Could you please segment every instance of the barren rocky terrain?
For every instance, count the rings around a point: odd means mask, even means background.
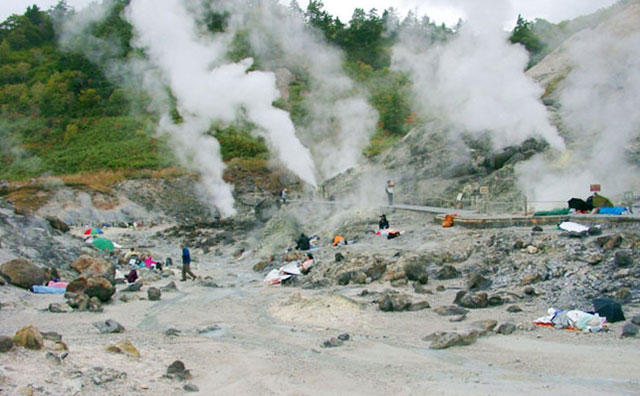
[[[249,210],[235,219],[198,223],[168,221],[164,215],[138,228],[105,227],[106,236],[123,245],[179,262],[179,242],[191,245],[197,281],[180,282],[179,265],[161,272],[141,271],[141,289],[127,292],[129,285],[115,284],[115,293],[105,301],[72,310],[73,296],[35,294],[11,284],[0,286],[0,335],[12,337],[22,328],[33,324],[44,337],[41,349],[32,350],[16,345],[0,355],[0,395],[172,395],[185,393],[242,395],[253,394],[317,395],[336,394],[503,394],[566,393],[631,395],[640,392],[635,365],[640,358],[639,339],[630,334],[632,318],[640,313],[638,252],[640,237],[638,225],[615,226],[603,225],[597,234],[573,239],[550,225],[537,232],[528,227],[470,231],[461,227],[443,228],[428,214],[385,209],[393,226],[405,231],[401,237],[389,240],[368,231],[375,230],[380,209],[292,203],[272,213],[273,217],[263,225]],[[16,214],[6,202],[2,214],[2,260],[25,257],[41,267],[54,266],[65,281],[80,275],[70,265],[81,254],[112,263],[119,257],[90,248],[82,241],[83,225],[77,224],[67,233],[55,230],[42,217]],[[610,324],[608,333],[589,333],[538,327],[532,323],[551,307],[562,309],[591,309],[590,299],[607,295],[622,302],[627,321]],[[289,249],[300,232],[319,236],[315,268],[285,285],[270,286],[263,283],[265,273],[299,256]],[[43,235],[32,243],[15,238],[27,229]],[[334,234],[344,235],[352,244],[338,247],[329,246]],[[47,250],[60,255],[58,261],[48,261],[42,253],[46,241]],[[159,299],[148,291],[154,287],[162,291]]]

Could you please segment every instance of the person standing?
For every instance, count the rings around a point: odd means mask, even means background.
[[[182,250],[182,277],[181,281],[186,281],[186,277],[187,273],[189,275],[195,280],[197,279],[196,275],[191,271],[190,267],[191,261],[190,252],[188,248],[183,244],[180,246]]]
[[[389,206],[393,206],[393,198],[395,183],[393,180],[387,180],[387,185],[386,183],[385,191],[387,194],[388,200],[388,204]]]
[[[287,189],[285,188],[283,188],[280,193],[280,197],[281,201],[282,204],[286,204],[287,200]]]

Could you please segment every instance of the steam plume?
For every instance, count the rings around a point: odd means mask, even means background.
[[[303,94],[308,112],[298,127],[300,137],[311,150],[321,178],[330,178],[357,165],[362,157],[362,153],[376,127],[378,114],[368,103],[366,95],[358,89],[354,83],[344,72],[342,55],[339,51],[329,46],[319,32],[312,31],[299,16],[273,1],[248,2],[244,1],[213,1],[210,7],[219,12],[229,12],[231,16],[229,30],[234,31],[248,31],[251,46],[263,65],[272,70],[282,67],[297,70],[304,70],[308,77],[309,91]]]
[[[417,99],[426,113],[433,117],[444,119],[454,125],[462,133],[467,132],[478,135],[490,132],[494,145],[498,148],[520,143],[530,137],[542,137],[555,149],[564,149],[564,143],[548,120],[546,110],[539,99],[543,90],[523,73],[529,59],[523,47],[511,45],[507,40],[507,34],[501,27],[510,9],[507,0],[495,1],[490,8],[479,2],[460,2],[469,18],[455,37],[446,43],[433,45],[422,51],[416,51],[416,46],[404,42],[394,48],[393,67],[411,74]]]
[[[604,195],[616,195],[640,187],[636,157],[634,164],[627,150],[632,141],[640,136],[640,115],[636,109],[640,107],[640,30],[638,23],[640,19],[640,1],[627,5],[616,15],[593,30],[583,32],[571,39],[565,47],[560,49],[568,55],[572,69],[559,89],[560,115],[570,137],[569,150],[564,156],[551,161],[547,158],[538,158],[532,163],[523,165],[518,169],[523,188],[533,197],[552,197],[557,200],[575,197],[584,197],[589,194],[588,185],[596,183],[602,184]]]

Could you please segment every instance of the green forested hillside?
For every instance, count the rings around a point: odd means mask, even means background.
[[[13,15],[0,24],[0,174],[0,178],[13,180],[39,176],[43,174],[63,174],[124,169],[156,169],[171,166],[174,160],[164,141],[154,138],[155,115],[145,111],[148,98],[141,92],[123,89],[109,80],[99,65],[90,62],[83,54],[61,49],[58,45],[59,33],[58,27],[63,19],[74,12],[63,0],[51,10],[41,10],[36,5],[28,7],[22,15]],[[345,69],[354,80],[368,90],[371,105],[380,113],[378,130],[365,154],[372,156],[407,132],[416,118],[412,112],[408,77],[390,70],[390,49],[397,39],[397,33],[400,28],[412,27],[435,40],[444,40],[455,32],[447,27],[436,25],[426,17],[419,19],[412,14],[400,21],[392,8],[381,13],[356,9],[351,20],[347,24],[325,11],[321,1],[312,0],[304,11],[293,1],[291,7],[304,16],[306,23],[322,32],[327,41],[345,52]],[[235,158],[265,159],[268,154],[264,142],[251,136],[245,126],[239,125],[222,130],[212,129],[220,140],[225,162]],[[91,34],[117,44],[112,56],[124,59],[136,55],[130,46],[131,28],[120,16],[128,0],[118,0],[107,18],[91,27]],[[304,92],[309,89],[302,74],[290,86],[291,95],[288,101],[278,101],[276,105],[290,111],[294,122],[301,122],[305,113]],[[523,43],[536,57],[550,49],[537,43],[536,27],[545,23],[539,20],[534,23],[520,20],[511,41]],[[245,38],[239,33],[229,54],[231,58],[240,59],[252,53]],[[227,15],[210,15],[206,26],[212,31],[224,30]]]

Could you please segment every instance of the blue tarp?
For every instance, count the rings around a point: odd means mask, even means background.
[[[44,286],[35,285],[31,287],[31,291],[35,293],[42,294],[64,294],[66,290],[67,289],[56,287],[54,287]]]
[[[599,214],[612,215],[621,215],[626,212],[628,211],[628,209],[623,207],[600,207],[598,211]]]

